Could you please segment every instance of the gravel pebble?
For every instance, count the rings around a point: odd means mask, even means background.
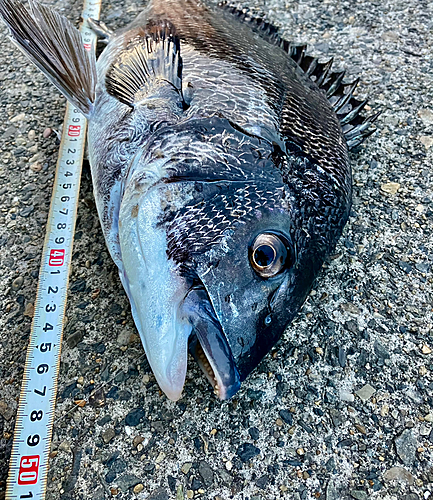
[[[109,443],[115,436],[116,435],[114,429],[110,428],[105,430],[101,433],[101,436],[103,440],[105,443]]]
[[[405,465],[411,466],[415,460],[416,456],[416,452],[417,446],[415,437],[413,431],[410,429],[405,429],[400,436],[395,439],[395,443],[396,449],[398,455]]]
[[[423,136],[425,135],[419,137],[419,139],[420,141],[427,150],[431,148],[433,145],[433,136]]]
[[[147,497],[147,500],[169,500],[169,495],[166,490],[165,488],[161,487],[156,490]]]
[[[24,278],[21,276],[19,276],[13,280],[11,287],[13,291],[17,291],[20,290],[23,285],[24,281]]]
[[[292,425],[293,421],[293,416],[291,412],[287,410],[283,409],[279,411],[279,414],[281,418],[286,424],[291,425]],[[252,434],[253,439],[258,439],[258,436],[254,438]],[[250,434],[251,436],[251,431]]]
[[[237,449],[236,453],[242,461],[243,462],[247,462],[249,461],[256,456],[260,454],[260,449],[257,447],[249,443],[244,443]]]
[[[116,483],[120,490],[125,491],[139,484],[140,483],[140,479],[134,475],[130,474],[124,474],[122,475],[116,479]],[[134,492],[135,492],[135,488],[134,487]]]
[[[421,350],[423,354],[430,354],[432,353],[432,349],[427,345],[425,344],[423,345]]]
[[[125,424],[129,426],[137,426],[145,417],[145,411],[141,408],[136,408],[128,413],[125,418]]]
[[[376,391],[375,390],[370,384],[365,384],[362,388],[357,391],[356,390],[356,395],[364,402],[368,401]]]
[[[43,138],[45,139],[49,138],[49,137],[52,133],[52,129],[50,128],[45,128],[45,130],[43,132]]]
[[[145,486],[141,483],[139,483],[134,486],[133,491],[136,494],[138,494],[143,491],[144,487]]]
[[[368,496],[366,492],[362,490],[351,490],[350,493],[351,497],[357,500],[368,500]]]
[[[381,190],[386,193],[393,195],[394,195],[397,193],[401,186],[400,183],[394,182],[389,182],[381,185]]]
[[[208,488],[213,484],[214,480],[214,473],[207,462],[203,461],[200,461],[198,470],[201,477],[206,487]]]
[[[344,391],[340,391],[340,399],[341,401],[352,402],[356,399],[355,398],[353,394],[349,392],[342,390]]]
[[[59,451],[68,452],[68,453],[71,452],[71,446],[69,442],[68,441],[64,441],[59,444],[58,449]]]
[[[0,400],[0,415],[7,421],[9,421],[14,415],[14,410],[6,404],[6,402]]]
[[[393,467],[385,472],[383,476],[383,477],[386,481],[399,480],[404,481],[411,485],[414,483],[414,478],[410,472],[405,469],[401,467]]]
[[[418,114],[421,119],[425,125],[432,125],[433,123],[433,112],[432,110],[427,108],[424,108],[419,110]]]
[[[190,471],[192,464],[192,462],[187,462],[182,465],[181,470],[184,474],[188,474],[189,470]]]

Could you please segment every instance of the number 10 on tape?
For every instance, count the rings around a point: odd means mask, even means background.
[[[14,436],[6,494],[6,500],[18,499],[45,498],[48,468],[60,358],[60,352],[65,314],[67,291],[80,184],[81,168],[85,143],[86,121],[79,111],[68,105],[66,111],[60,148],[43,252],[34,314],[21,391]],[[85,0],[83,18],[99,18],[100,0],[92,2]],[[96,36],[83,24],[80,30],[87,50],[94,50]]]

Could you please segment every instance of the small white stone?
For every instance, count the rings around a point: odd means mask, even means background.
[[[381,416],[386,417],[384,416],[388,415],[389,411],[389,406],[386,404],[384,404],[381,409],[380,411],[381,415]]]
[[[420,109],[418,113],[419,116],[425,125],[429,125],[433,124],[433,111],[429,109],[425,108],[424,109]]]
[[[140,483],[136,485],[135,486],[133,489],[134,493],[137,494],[144,490],[144,485]]]
[[[390,469],[385,472],[383,477],[387,481],[398,480],[406,482],[410,485],[412,485],[414,481],[414,478],[411,473],[402,467],[397,466]]]
[[[356,393],[360,399],[364,402],[368,401],[376,391],[371,385],[367,384],[357,391],[356,392]]]
[[[188,474],[188,473],[192,466],[192,462],[185,462],[181,468],[181,470],[184,474]]]
[[[421,349],[422,353],[425,354],[431,354],[432,352],[431,348],[428,345],[424,344]]]
[[[427,368],[423,365],[422,364],[419,368],[419,375],[421,376],[425,376],[428,372]]]
[[[428,149],[433,146],[433,136],[420,136],[419,141],[423,144],[426,149]]]
[[[428,436],[430,433],[430,426],[425,425],[421,425],[420,427],[420,431],[419,431],[421,436]]]
[[[73,413],[73,419],[76,424],[79,424],[81,422],[82,418],[82,413],[78,412],[74,412],[76,413]]]
[[[35,162],[31,164],[30,164],[29,168],[34,172],[36,173],[41,171],[43,167],[42,166],[40,162]]]
[[[68,441],[64,441],[59,445],[58,450],[61,451],[69,452],[71,451],[71,447],[69,442]]]
[[[353,394],[347,391],[340,391],[340,400],[343,401],[349,402],[353,402],[355,398]]]
[[[381,185],[381,189],[382,191],[392,195],[395,195],[398,191],[400,188],[400,183],[393,182],[389,182]]]
[[[10,123],[17,123],[15,122],[21,121],[25,119],[25,114],[23,113],[21,113],[17,115],[10,119]]]

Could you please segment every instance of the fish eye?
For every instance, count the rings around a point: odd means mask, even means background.
[[[251,265],[256,273],[261,277],[265,279],[275,276],[284,270],[291,261],[291,249],[286,240],[273,233],[262,233],[256,237],[249,250],[249,256]]]

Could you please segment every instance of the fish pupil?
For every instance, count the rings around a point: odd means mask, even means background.
[[[275,258],[275,249],[268,245],[261,245],[255,250],[254,255],[254,260],[259,267],[267,267],[272,264]]]

